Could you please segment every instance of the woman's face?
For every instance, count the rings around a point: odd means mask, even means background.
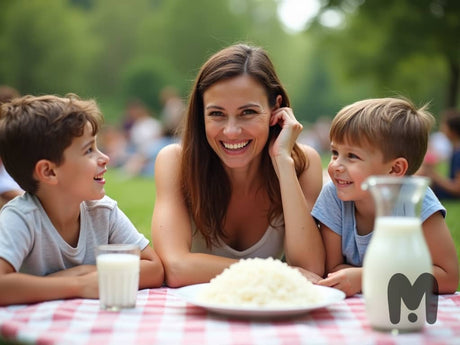
[[[226,167],[231,168],[247,167],[255,158],[259,159],[269,135],[269,124],[272,110],[269,105],[265,89],[254,79],[246,74],[237,77],[215,83],[205,91],[203,95],[205,127],[206,135],[208,142]]]

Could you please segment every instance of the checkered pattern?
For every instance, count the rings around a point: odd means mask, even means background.
[[[436,324],[426,325],[423,332],[410,334],[392,335],[371,330],[366,318],[363,298],[359,296],[346,299],[327,308],[319,309],[299,317],[275,320],[240,320],[211,314],[200,308],[187,303],[166,288],[138,291],[137,308],[116,313],[99,310],[99,300],[78,299],[53,301],[31,305],[10,306],[0,308],[0,334],[4,339],[41,344],[94,344],[101,345],[124,344],[158,344],[237,345],[241,344],[272,345],[315,344],[460,344],[460,293],[440,296]]]

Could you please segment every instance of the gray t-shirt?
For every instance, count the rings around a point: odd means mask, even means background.
[[[128,243],[138,245],[142,251],[149,243],[145,236],[139,233],[129,219],[118,207],[115,201],[106,196],[100,200],[82,202],[80,206],[80,232],[77,246],[73,247],[66,242],[54,227],[43,208],[38,198],[26,192],[23,196],[15,198],[0,211],[0,257],[7,261],[18,271],[25,273],[42,276],[83,264],[95,265],[95,249],[97,245],[112,243]]]
[[[332,182],[328,182],[323,188],[315,204],[311,213],[314,218],[328,227],[342,238],[342,252],[346,264],[360,267],[362,265],[365,252],[372,236],[372,232],[366,235],[362,236],[357,233],[355,214],[355,205],[353,201],[343,201],[338,198],[336,188]],[[436,212],[440,211],[445,218],[446,210],[439,201],[431,189],[428,187],[422,204],[421,213],[421,221],[423,222]]]

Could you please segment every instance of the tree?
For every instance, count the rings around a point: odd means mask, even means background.
[[[315,24],[318,24],[324,11],[333,9],[346,14],[346,25],[344,30],[334,30],[334,34],[341,39],[333,42],[340,46],[341,56],[350,75],[372,74],[383,85],[389,85],[391,81],[398,80],[402,82],[401,75],[412,69],[412,75],[417,75],[418,83],[428,83],[433,85],[442,80],[444,84],[443,91],[444,96],[443,107],[455,107],[458,103],[460,80],[460,2],[456,0],[389,0],[383,1],[361,0],[325,0],[323,10],[318,16]],[[436,70],[436,76],[433,80],[433,75],[426,76]],[[433,87],[432,92],[437,92]]]
[[[18,0],[11,3],[3,14],[2,27],[0,34],[0,54],[4,62],[0,64],[0,78],[3,82],[15,87],[22,93],[56,93],[63,94],[69,92],[84,94],[88,67],[92,60],[94,46],[91,39],[87,33],[83,16],[79,11],[67,7],[67,2],[63,0],[49,0],[45,7],[41,0]]]

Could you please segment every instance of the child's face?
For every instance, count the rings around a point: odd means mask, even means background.
[[[392,168],[392,161],[384,163],[382,151],[370,147],[363,147],[351,144],[347,142],[340,143],[331,142],[331,159],[328,168],[328,172],[337,190],[337,194],[340,199],[344,201],[358,201],[369,197],[368,192],[363,191],[361,187],[362,183],[371,175],[384,175],[389,174]]]
[[[64,159],[62,164],[56,168],[56,172],[58,183],[67,196],[74,198],[77,203],[86,200],[94,200],[101,199],[105,194],[104,186],[105,182],[103,175],[107,170],[106,166],[110,158],[99,151],[96,145],[96,137],[91,134],[91,125],[88,123],[85,128],[84,133],[81,137],[74,138],[71,145],[64,150]]]

